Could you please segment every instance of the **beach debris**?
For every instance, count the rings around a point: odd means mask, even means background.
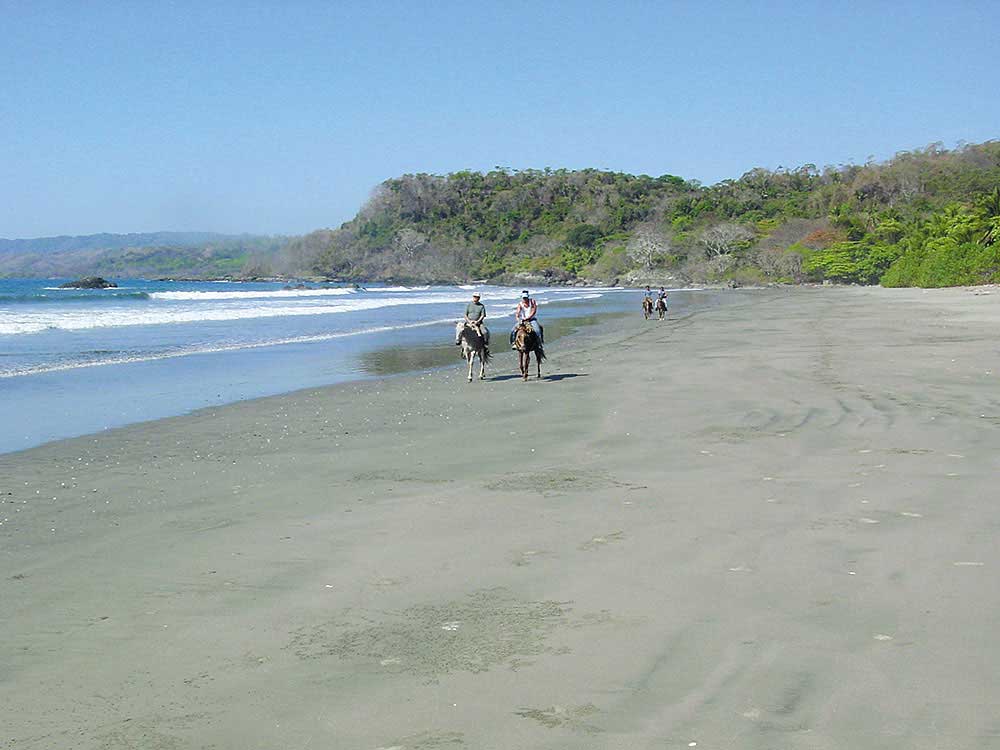
[[[859,523],[872,524],[877,524],[881,522],[879,520],[866,517],[859,518]]]
[[[873,637],[874,640],[883,641],[890,641],[894,639],[894,637],[887,634],[879,634],[875,634]]]
[[[952,566],[961,567],[981,567],[985,565],[985,562],[975,561],[955,561]]]
[[[752,569],[744,565],[739,565],[739,566],[727,568],[731,572],[752,572]]]
[[[457,631],[461,625],[460,621],[450,621],[441,625],[440,629],[447,631]]]
[[[902,516],[914,518],[922,518],[923,516],[922,514],[913,512],[901,511],[900,514]]]

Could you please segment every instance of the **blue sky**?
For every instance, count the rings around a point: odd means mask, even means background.
[[[1000,138],[1000,98],[996,93],[996,29],[1000,27],[999,2],[493,2],[64,2],[0,0],[0,237],[189,229],[231,232],[300,233],[349,220],[379,181],[407,172],[447,173],[458,169],[592,167],[655,175],[668,173],[712,183],[754,168],[859,162],[940,141],[947,145]]]

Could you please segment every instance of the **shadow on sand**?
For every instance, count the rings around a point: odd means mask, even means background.
[[[560,374],[547,375],[540,378],[544,381],[548,381],[557,382],[566,379],[581,377],[586,377],[586,374],[578,373],[562,373]],[[521,379],[521,374],[507,374],[505,375],[489,376],[487,380],[494,381],[503,381]],[[531,375],[528,380],[538,380],[537,376]]]

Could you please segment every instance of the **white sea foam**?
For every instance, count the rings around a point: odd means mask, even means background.
[[[355,294],[356,290],[349,288],[329,288],[325,289],[256,290],[226,291],[180,291],[152,292],[148,295],[154,300],[193,301],[232,300],[277,298],[281,299],[294,298],[339,296]]]
[[[197,346],[163,352],[134,355],[123,355],[100,360],[69,362],[6,370],[0,370],[0,379],[93,367],[153,361],[204,354],[209,354],[303,343],[313,343],[357,336],[454,323],[454,317],[436,320],[390,326],[371,327],[363,329],[325,334],[306,335],[254,342]]]
[[[410,297],[367,297],[362,295],[322,300],[301,300],[296,304],[277,304],[268,300],[245,300],[246,304],[187,305],[174,307],[151,305],[105,309],[8,311],[0,310],[0,335],[32,334],[52,329],[77,331],[98,328],[157,325],[296,316],[330,315],[371,310],[388,307],[436,304],[458,304],[467,301],[466,295],[455,292],[439,292]]]
[[[50,309],[38,308],[0,309],[0,335],[34,334],[49,330],[77,331],[104,328],[244,320],[258,318],[329,315],[375,310],[382,308],[439,304],[460,305],[469,299],[465,290],[415,291],[411,293],[380,296],[376,293],[360,294],[348,289],[339,288],[324,290],[281,290],[254,292],[153,292],[150,297],[169,300],[178,304],[163,305],[151,300],[146,304],[81,306],[73,309]],[[503,318],[512,314],[518,298],[517,290],[491,288],[485,300],[492,318]],[[597,298],[609,290],[586,288],[546,290],[539,301],[539,305]]]

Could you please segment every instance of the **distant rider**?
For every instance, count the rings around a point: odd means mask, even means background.
[[[662,301],[665,310],[667,306],[667,293],[664,288],[665,287],[660,287],[657,297],[657,301],[658,303]]]
[[[489,347],[490,333],[484,322],[486,317],[486,308],[480,301],[481,296],[479,292],[473,292],[472,300],[467,306],[463,320],[459,321],[456,326],[455,337],[455,344],[459,346],[461,332],[466,325],[468,325],[473,328],[483,337],[487,351]]]
[[[510,336],[511,349],[515,348],[514,343],[515,336],[518,325],[522,322],[529,322],[539,338],[539,343],[544,345],[544,328],[536,318],[537,310],[537,304],[535,300],[530,297],[528,290],[522,290],[521,299],[515,310],[515,324],[511,331]]]

